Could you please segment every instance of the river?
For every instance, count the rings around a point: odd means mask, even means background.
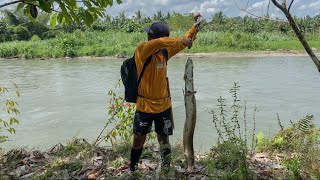
[[[8,86],[10,80],[16,83],[19,87],[21,96],[18,100],[20,113],[20,124],[16,126],[16,135],[10,136],[11,141],[4,144],[5,149],[23,147],[45,149],[59,142],[64,143],[75,137],[83,137],[91,140],[99,134],[108,117],[107,113],[108,99],[107,91],[112,88],[120,77],[119,71],[122,61],[118,59],[102,59],[96,60],[4,60],[0,61],[0,84]],[[217,109],[217,99],[221,96],[227,99],[227,104],[230,108],[232,101],[229,91],[235,82],[239,82],[240,88],[238,96],[242,105],[247,101],[247,122],[249,131],[253,126],[253,111],[255,104],[258,109],[256,116],[256,132],[263,131],[267,137],[279,130],[277,118],[277,112],[282,123],[287,128],[291,121],[296,121],[308,114],[314,115],[314,120],[319,126],[320,112],[320,76],[309,57],[253,57],[231,58],[214,57],[194,59],[194,77],[197,105],[197,121],[195,133],[195,150],[200,151],[206,151],[216,143],[217,136],[210,112],[213,108]],[[176,58],[169,61],[169,67],[168,74],[170,81],[176,129],[171,139],[175,142],[179,142],[182,137],[182,132],[185,116],[183,94],[184,82],[183,77],[186,58]],[[119,94],[123,93],[123,89],[118,89]],[[244,116],[242,110],[240,116]]]

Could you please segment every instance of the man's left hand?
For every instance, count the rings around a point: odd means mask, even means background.
[[[198,14],[194,16],[194,22],[195,20],[194,26],[199,26],[201,24],[202,20],[203,19],[201,14],[199,12]]]

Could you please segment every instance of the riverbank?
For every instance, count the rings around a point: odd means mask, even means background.
[[[29,59],[44,59],[70,57],[113,57],[117,56],[120,57],[132,55],[138,44],[146,40],[146,34],[137,32],[133,33],[113,32],[105,31],[101,32],[93,31],[88,31],[84,32],[78,31],[74,31],[76,32],[60,34],[56,37],[42,40],[38,38],[33,38],[28,41],[10,41],[1,43],[0,48],[0,58],[11,58],[13,57]],[[241,33],[213,32],[210,31],[206,32],[199,32],[192,48],[183,50],[184,53],[205,53],[222,54],[227,53],[243,54],[247,52],[261,52],[271,54],[270,52],[286,53],[289,52],[304,52],[304,48],[296,37],[291,35],[279,33],[267,33],[249,34]],[[309,45],[315,50],[320,49],[320,39],[314,38],[312,39],[308,38]],[[172,37],[183,37],[184,33],[183,31],[172,32]]]
[[[6,180],[13,179],[98,179],[100,180],[109,179],[193,179],[191,180],[222,179],[320,179],[320,129],[315,126],[313,116],[307,116],[285,128],[279,120],[280,131],[268,138],[261,132],[252,134],[252,143],[247,131],[241,132],[240,126],[231,130],[229,126],[222,126],[221,123],[233,123],[216,117],[214,120],[216,130],[219,134],[219,141],[207,153],[195,155],[195,164],[193,173],[187,173],[185,167],[183,146],[178,142],[172,147],[171,168],[161,168],[159,147],[152,141],[148,141],[145,146],[137,172],[131,175],[129,169],[131,142],[114,141],[111,146],[105,147],[99,146],[97,142],[92,144],[84,139],[74,139],[65,144],[57,144],[45,151],[21,149],[13,149],[6,152],[0,151],[0,179]]]
[[[174,56],[176,58],[185,58],[189,57],[197,59],[206,58],[227,57],[259,57],[308,57],[308,54],[304,51],[298,51],[283,49],[279,49],[281,50],[273,51],[258,51],[236,52],[223,52],[201,53],[180,53]],[[58,59],[63,60],[70,60],[68,59],[77,60],[105,60],[105,59],[109,60],[120,59],[124,59],[129,57],[128,55],[118,54],[114,56],[106,56],[100,57],[94,56],[72,57],[74,58],[69,57],[51,58],[36,58],[34,59],[43,60],[54,60]],[[23,57],[13,56],[14,57],[0,58],[0,60],[27,60],[27,59]],[[315,49],[315,54],[319,56],[320,55],[320,51]]]

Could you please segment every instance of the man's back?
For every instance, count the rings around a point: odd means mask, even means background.
[[[137,110],[142,112],[153,113],[159,113],[171,107],[171,100],[169,96],[169,92],[167,78],[167,66],[166,59],[163,55],[161,51],[162,48],[166,48],[168,51],[168,59],[175,55],[186,47],[183,42],[182,38],[176,38],[162,37],[145,42],[141,43],[137,48],[135,53],[136,55],[136,61],[138,76],[139,76],[142,69],[144,63],[151,54],[152,58],[151,62],[146,69],[140,83],[138,90],[138,96],[136,104]],[[184,37],[189,37],[193,35],[196,30],[192,27]]]

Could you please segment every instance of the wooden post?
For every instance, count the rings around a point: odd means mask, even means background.
[[[193,172],[194,164],[194,155],[193,140],[194,132],[196,121],[196,103],[194,87],[193,78],[193,62],[191,58],[189,57],[186,64],[185,69],[185,73],[184,77],[185,83],[185,89],[184,96],[185,104],[186,118],[184,126],[183,137],[183,145],[186,164],[186,173],[191,173]]]

